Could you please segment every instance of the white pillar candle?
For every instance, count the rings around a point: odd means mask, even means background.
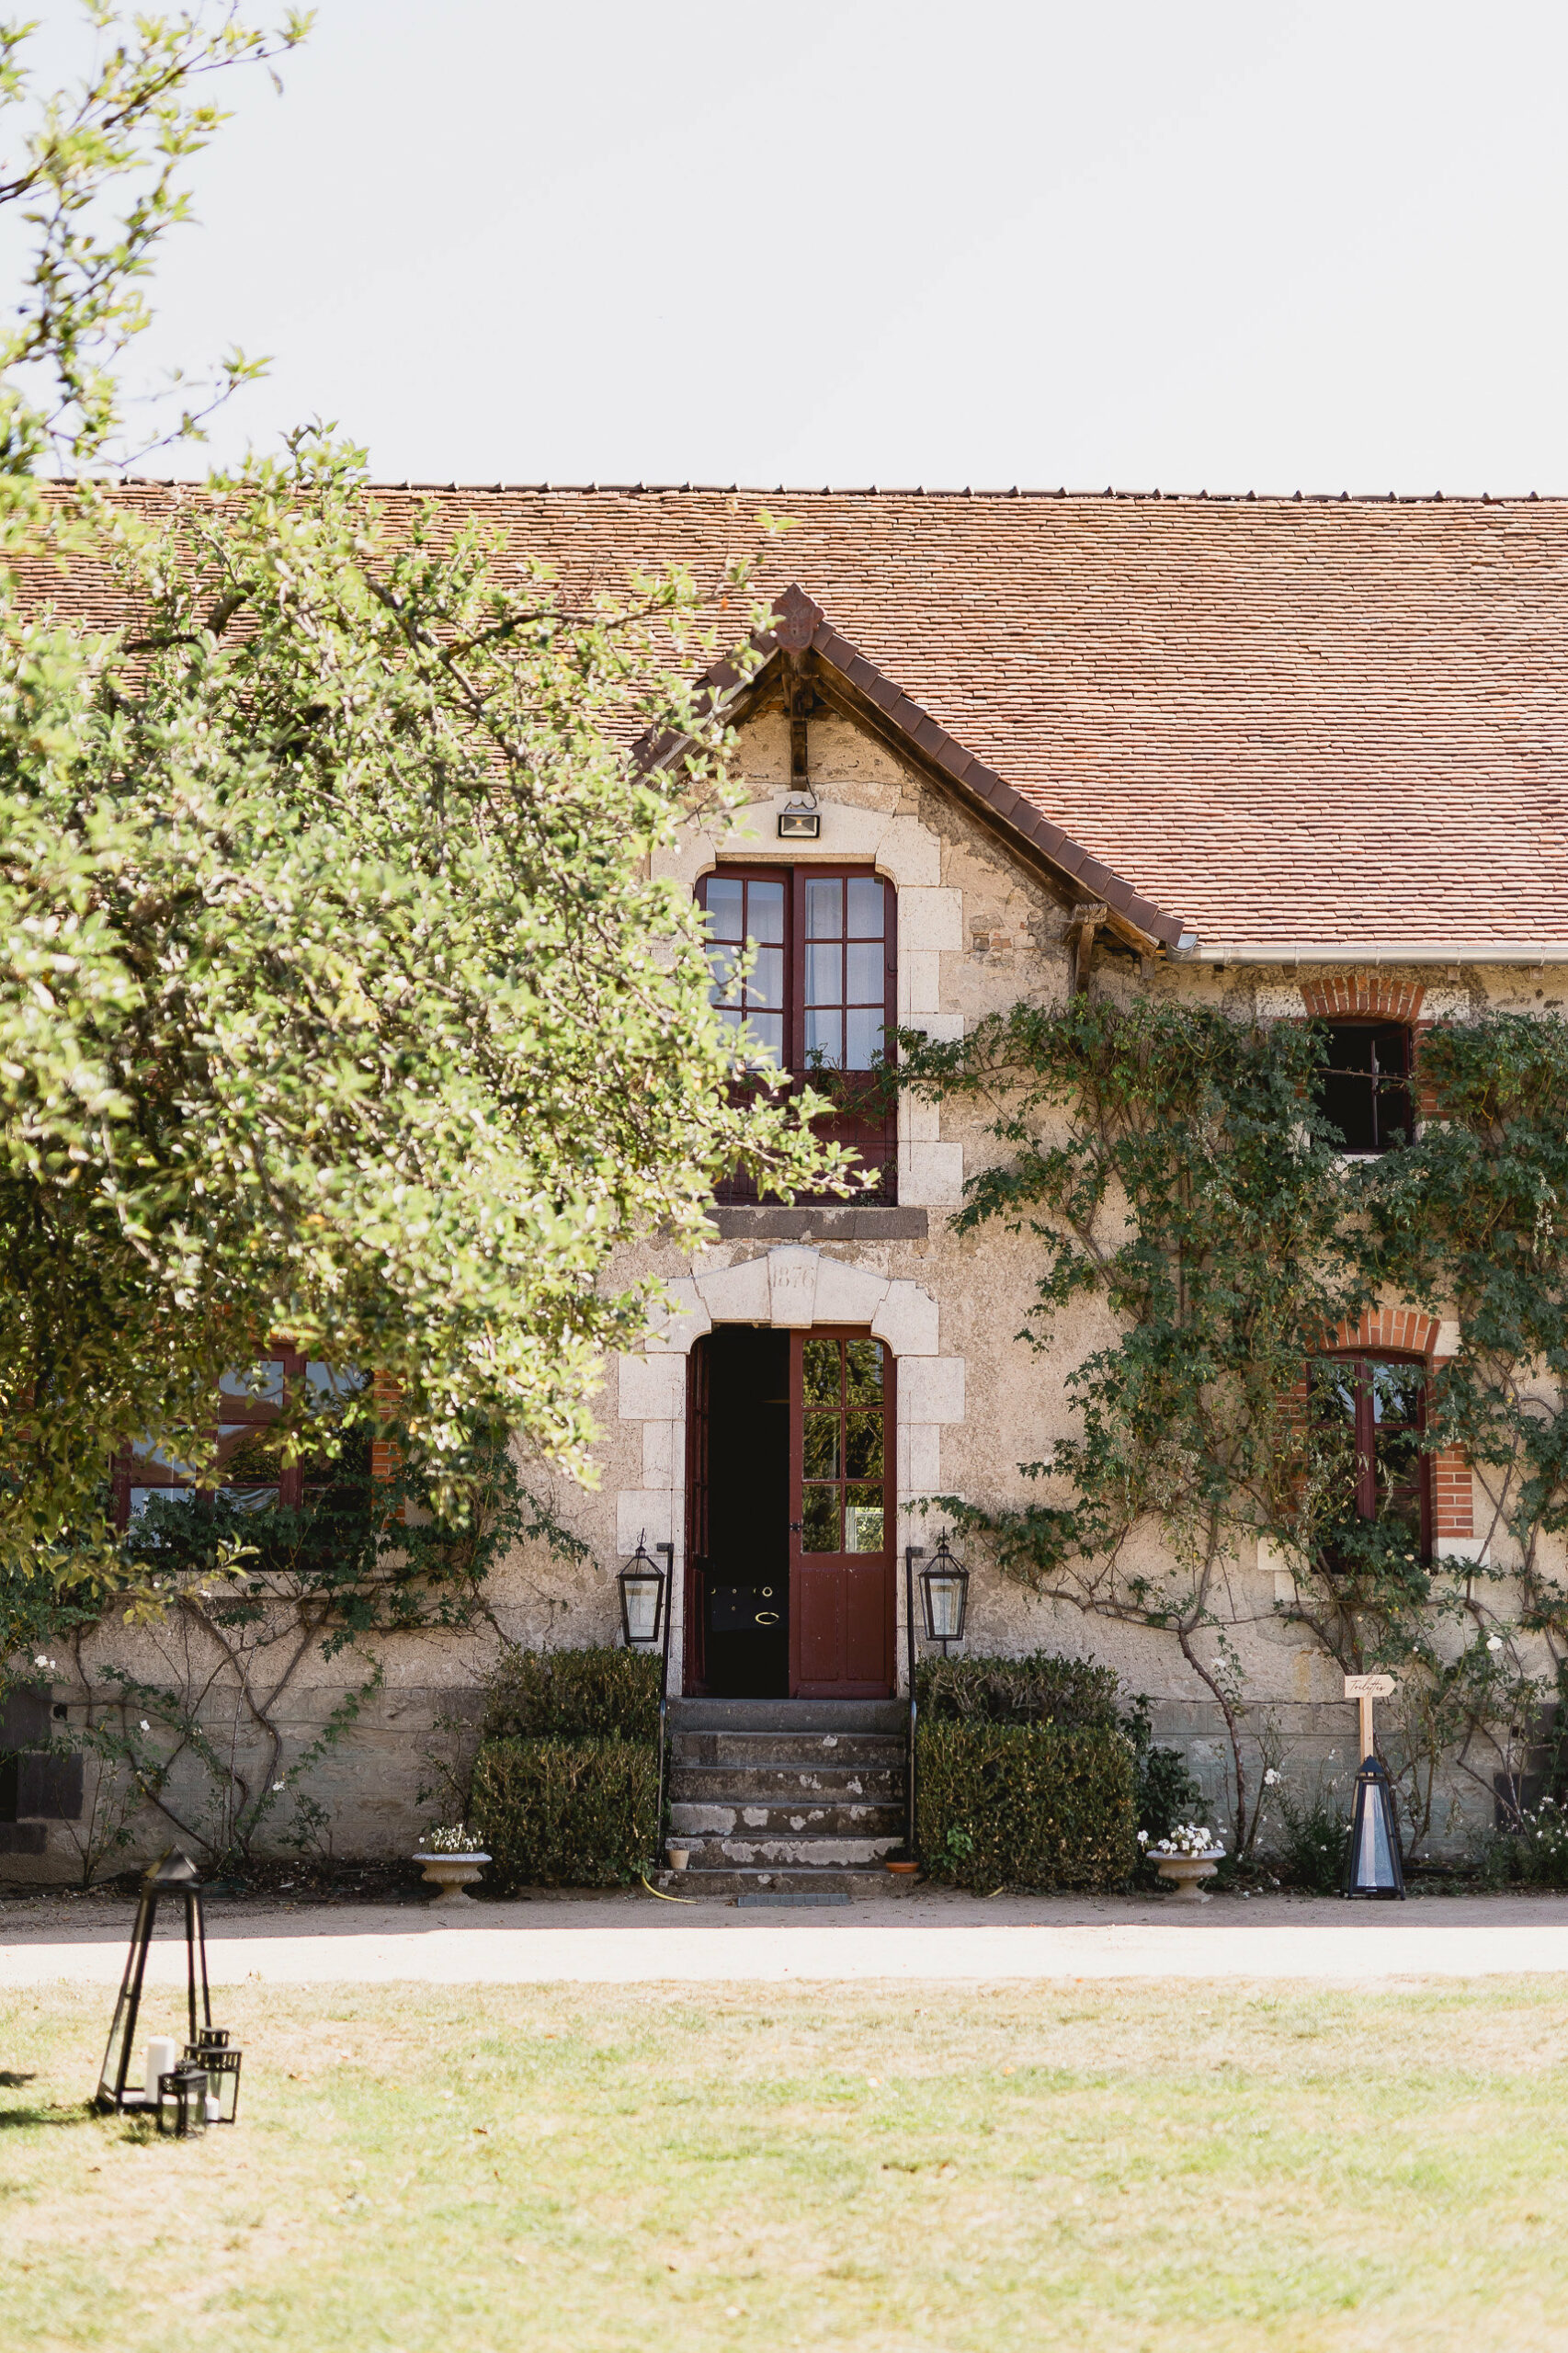
[[[206,2096],[205,2104],[206,2121],[210,2124],[218,2123],[221,2120],[221,2104],[216,2097],[210,2093]]]
[[[177,2047],[174,2039],[169,2037],[155,2037],[150,2040],[147,2049],[145,2091],[148,2101],[155,2105],[159,2096],[159,2076],[176,2067],[177,2057]]]

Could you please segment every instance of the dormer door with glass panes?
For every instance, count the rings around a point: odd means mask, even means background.
[[[699,888],[707,918],[712,1001],[740,1058],[751,1070],[784,1072],[797,1081],[831,1082],[840,1107],[817,1123],[823,1137],[852,1147],[879,1177],[870,1199],[889,1203],[896,1198],[896,1117],[877,1102],[877,1068],[889,1051],[897,1017],[896,893],[869,869],[812,867],[723,868],[705,877]],[[757,1199],[751,1179],[737,1176],[717,1188],[721,1202]]]

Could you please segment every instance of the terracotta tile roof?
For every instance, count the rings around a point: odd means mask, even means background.
[[[760,505],[793,517],[796,527],[767,548],[759,578],[770,594],[798,581],[824,610],[825,624],[960,747],[1154,908],[1184,919],[1206,943],[1568,942],[1564,783],[1568,740],[1568,501],[1524,499],[1352,500],[681,488],[431,485],[455,511],[474,510],[575,581],[620,585],[629,568],[684,561],[702,576],[750,542]],[[383,491],[394,511],[418,484]]]
[[[733,696],[736,717],[775,684],[781,647],[814,656],[813,683],[824,701],[881,734],[983,817],[983,821],[1046,871],[1070,906],[1109,907],[1111,926],[1142,949],[1190,947],[1197,938],[1180,919],[1156,907],[1045,817],[1040,810],[958,742],[828,623],[821,607],[793,582],[774,601],[775,625],[751,641],[765,661],[736,695],[741,675],[727,659],[704,673],[704,683],[718,696]],[[640,745],[640,756],[653,762],[678,745],[678,739],[664,736]]]

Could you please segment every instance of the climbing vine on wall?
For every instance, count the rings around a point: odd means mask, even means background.
[[[32,1577],[0,1578],[0,1683],[37,1680],[40,1665],[72,1705],[72,1722],[53,1745],[83,1752],[88,1763],[87,1800],[81,1821],[67,1825],[85,1886],[131,1845],[149,1816],[198,1849],[211,1869],[241,1868],[267,1847],[330,1852],[331,1815],[307,1786],[313,1768],[348,1735],[383,1676],[384,1638],[421,1631],[460,1631],[490,1620],[487,1579],[516,1544],[537,1540],[564,1558],[586,1552],[523,1481],[503,1427],[473,1423],[458,1457],[443,1459],[439,1497],[418,1447],[394,1428],[395,1475],[372,1481],[368,1431],[347,1429],[328,1476],[300,1507],[250,1511],[233,1492],[153,1496],[123,1541],[123,1583],[110,1597],[97,1578],[58,1586]],[[347,1658],[351,1678],[324,1719],[301,1737],[298,1686],[310,1654]],[[134,1627],[134,1671],[115,1654],[117,1622]]]
[[[1231,1631],[1257,1611],[1235,1579],[1263,1541],[1289,1566],[1292,1595],[1272,1608],[1345,1669],[1393,1668],[1400,1677],[1396,1733],[1390,1742],[1413,1846],[1430,1830],[1442,1768],[1517,1794],[1523,1760],[1553,1724],[1568,1657],[1568,1029],[1558,1019],[1498,1015],[1431,1031],[1422,1048],[1421,1080],[1437,1104],[1415,1140],[1376,1159],[1351,1161],[1314,1106],[1326,1036],[1308,1021],[1264,1023],[1152,997],[1127,1004],[1079,995],[1061,1011],[1019,1005],[949,1045],[906,1035],[900,1081],[924,1097],[968,1104],[987,1124],[997,1155],[969,1185],[960,1232],[997,1223],[1034,1243],[1041,1263],[1023,1341],[1039,1351],[1053,1345],[1067,1312],[1088,1315],[1096,1336],[1067,1381],[1074,1430],[1022,1470],[1026,1501],[951,1503],[960,1522],[987,1537],[1005,1572],[1091,1616],[1165,1631],[1220,1710],[1230,1741],[1238,1851],[1256,1841],[1259,1793],[1249,1784],[1245,1679]],[[1363,1516],[1352,1427],[1324,1388],[1324,1351],[1375,1302],[1395,1300],[1460,1321],[1460,1352],[1428,1392],[1416,1449],[1465,1449],[1491,1513],[1466,1561],[1425,1558],[1405,1498],[1390,1490]]]

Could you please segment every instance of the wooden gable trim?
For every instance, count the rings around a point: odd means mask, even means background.
[[[713,667],[699,684],[710,702],[724,702],[727,716],[738,723],[756,709],[785,672],[809,675],[817,696],[956,801],[1017,858],[1045,879],[1069,909],[1094,915],[1096,924],[1142,953],[1165,954],[1196,939],[1178,918],[1161,910],[1049,820],[1040,810],[944,730],[937,722],[827,622],[823,608],[793,583],[775,600],[773,627],[751,640],[759,665],[744,676],[730,662]],[[678,755],[679,740],[665,736],[640,746],[640,758],[657,766]]]

